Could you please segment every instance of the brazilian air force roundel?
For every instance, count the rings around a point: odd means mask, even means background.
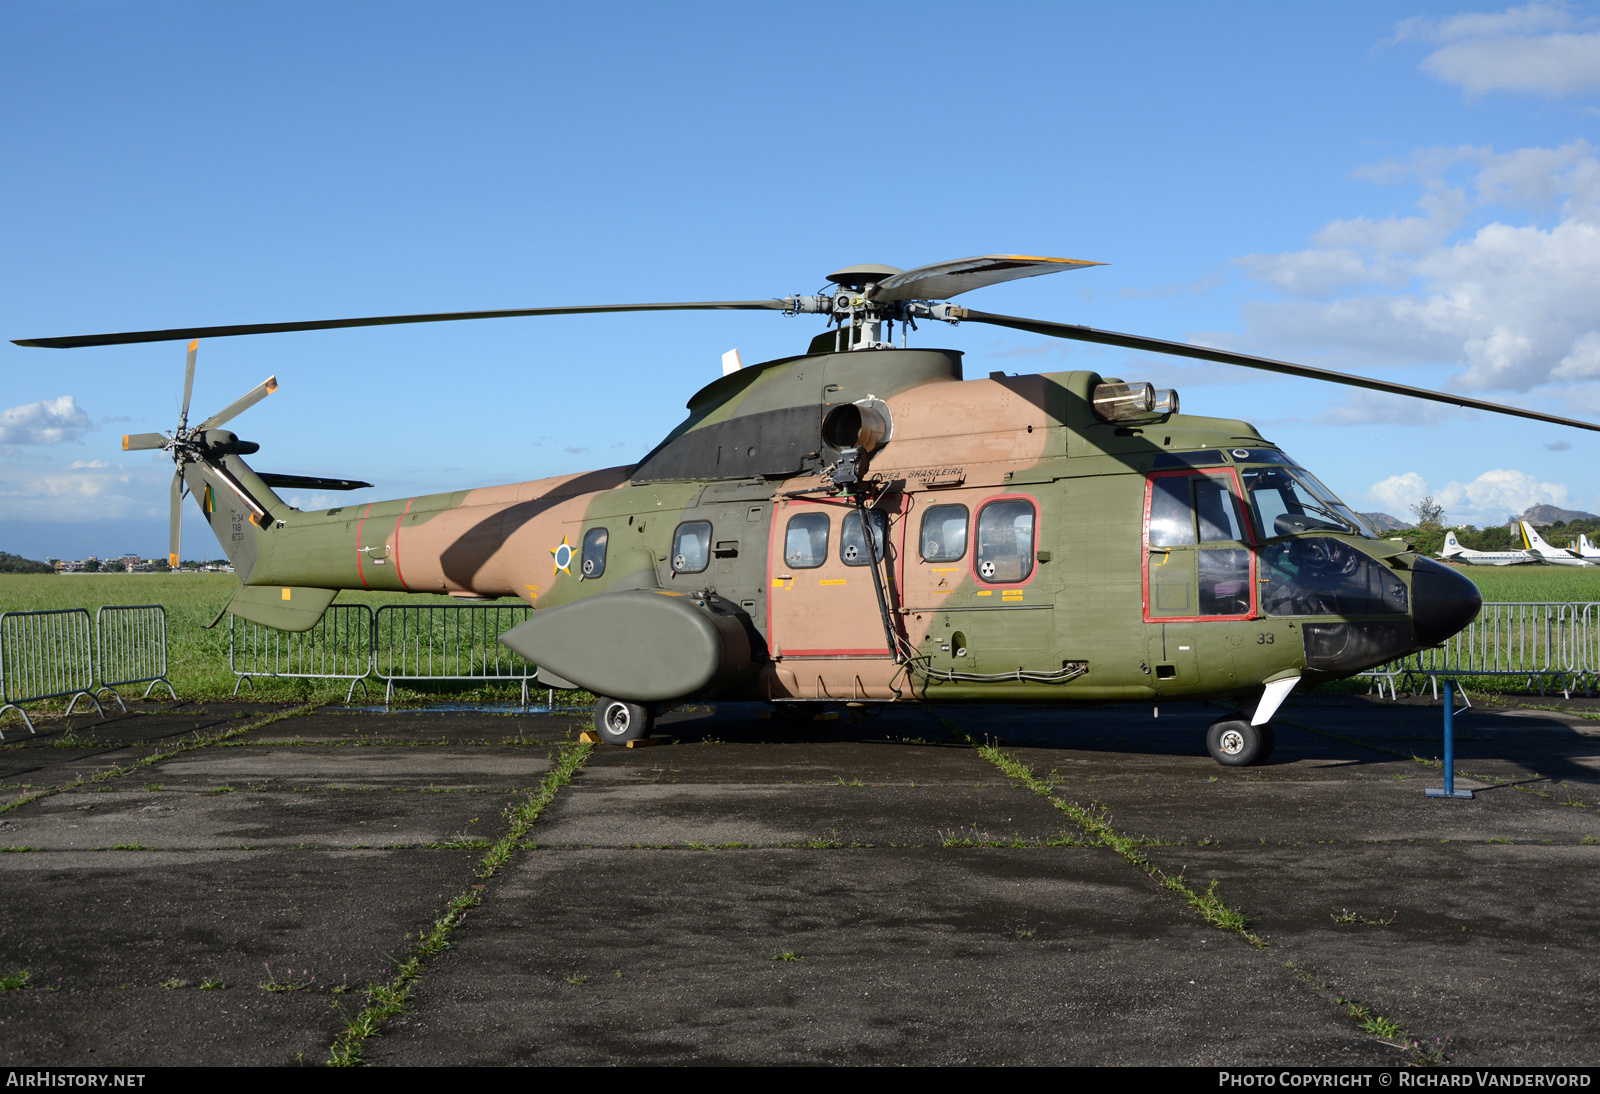
[[[564,534],[561,545],[550,552],[553,558],[554,564],[553,573],[565,573],[571,577],[570,567],[573,560],[573,549]]]

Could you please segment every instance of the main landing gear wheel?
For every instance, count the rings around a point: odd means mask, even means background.
[[[1272,753],[1276,742],[1275,733],[1270,725],[1253,726],[1244,718],[1223,719],[1212,724],[1207,735],[1207,749],[1217,762],[1225,766],[1249,766],[1263,764]]]
[[[601,697],[596,704],[594,718],[596,731],[603,742],[621,745],[631,741],[647,738],[653,728],[654,712],[650,707],[622,700]]]

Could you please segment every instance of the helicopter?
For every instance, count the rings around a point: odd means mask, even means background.
[[[835,271],[820,292],[759,300],[575,306],[219,326],[20,340],[16,345],[61,348],[189,340],[182,409],[174,431],[124,436],[124,450],[163,450],[172,457],[170,559],[177,566],[182,495],[194,497],[242,582],[222,611],[289,632],[312,628],[341,590],[390,590],[485,600],[514,597],[540,610],[499,639],[535,666],[542,685],[594,692],[597,736],[617,745],[648,737],[661,710],[692,700],[765,700],[773,703],[947,701],[1091,703],[1204,699],[1237,701],[1242,708],[1209,725],[1206,748],[1224,766],[1262,764],[1274,751],[1273,716],[1295,687],[1340,679],[1448,639],[1476,618],[1482,597],[1465,576],[1375,531],[1300,464],[1246,422],[1180,413],[1178,392],[1085,370],[966,378],[960,351],[907,345],[919,323],[973,323],[1306,377],[1600,432],[1598,425],[1480,400],[1219,349],[965,308],[948,298],[1010,280],[1095,267],[1097,262],[999,253],[909,269],[867,263]],[[760,310],[825,319],[804,353],[743,367],[725,360],[724,374],[689,397],[685,419],[635,464],[494,487],[302,512],[283,501],[274,488],[357,489],[364,481],[257,473],[244,459],[260,447],[221,427],[278,388],[275,376],[194,427],[187,424],[199,339],[381,325],[554,315],[672,310]]]

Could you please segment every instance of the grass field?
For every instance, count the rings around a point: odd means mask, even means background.
[[[1455,568],[1478,585],[1486,602],[1600,602],[1600,567],[1569,567],[1546,565],[1518,565],[1505,567],[1461,566]]]
[[[161,604],[167,610],[169,677],[181,698],[203,700],[227,698],[236,681],[228,666],[228,627],[225,619],[214,628],[206,629],[237,587],[237,579],[231,574],[124,574],[34,575],[0,574],[0,612],[80,607],[93,611],[103,605]],[[1462,566],[1458,570],[1479,585],[1485,601],[1571,601],[1600,602],[1600,569],[1547,566],[1484,567]],[[347,684],[287,679],[257,683],[261,697],[342,700]],[[339,603],[431,605],[461,603],[446,596],[347,591],[339,593]],[[497,701],[517,698],[518,688],[440,684],[430,694],[453,689],[458,696]],[[396,692],[409,701],[428,697],[421,692]]]

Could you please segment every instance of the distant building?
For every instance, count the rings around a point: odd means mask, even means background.
[[[56,560],[54,564],[57,573],[79,573],[84,571],[85,565],[83,561],[79,560]]]

